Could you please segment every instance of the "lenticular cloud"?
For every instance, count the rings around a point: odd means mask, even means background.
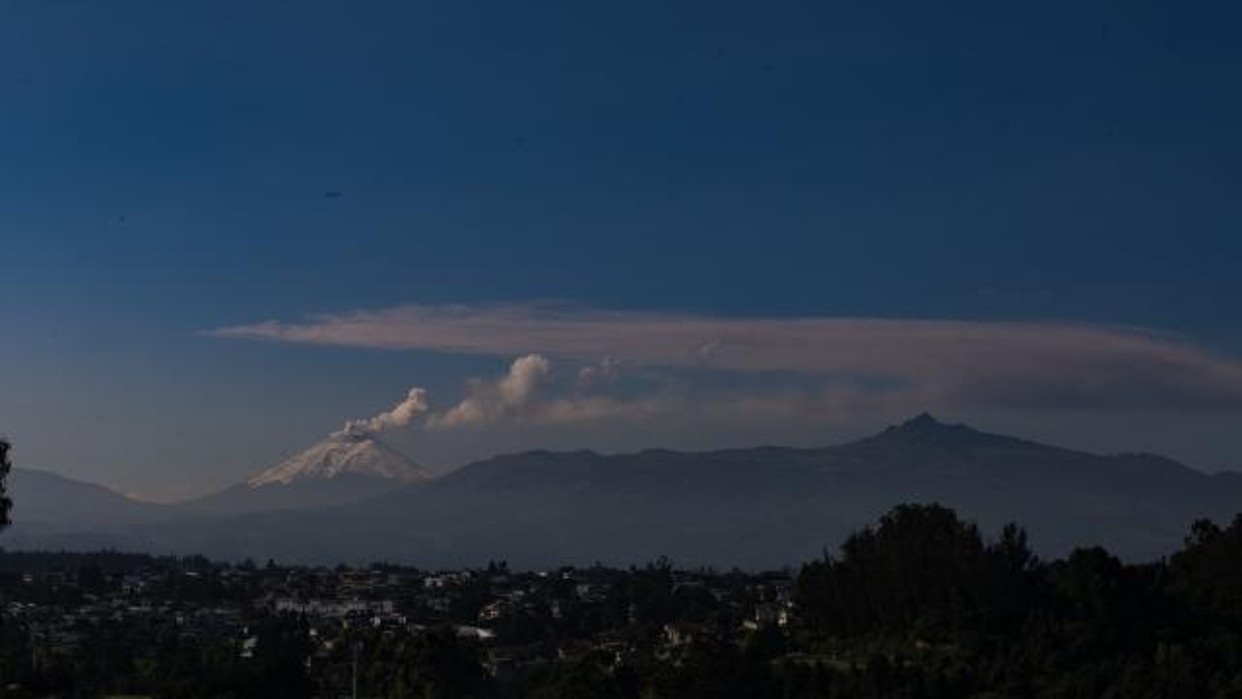
[[[903,386],[922,402],[963,408],[1141,410],[1242,412],[1242,361],[1197,346],[1183,338],[1140,329],[1053,322],[992,322],[916,319],[722,317],[686,314],[599,310],[534,304],[478,306],[410,306],[316,317],[302,322],[270,321],[209,331],[212,336],[313,344],[500,356],[541,355],[589,362],[606,355],[633,367],[686,367],[733,372],[790,372]],[[477,402],[461,409],[451,421],[483,421],[488,412]]]

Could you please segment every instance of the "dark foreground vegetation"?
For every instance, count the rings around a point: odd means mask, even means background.
[[[838,554],[791,571],[757,574],[675,570],[666,560],[624,571],[598,567],[518,574],[497,563],[481,570],[431,573],[380,564],[364,570],[294,568],[116,554],[0,553],[0,698],[121,696],[278,698],[350,696],[434,698],[475,697],[657,698],[944,697],[1242,697],[1242,516],[1224,529],[1205,521],[1194,525],[1182,550],[1162,562],[1128,566],[1100,548],[1080,549],[1061,561],[1038,561],[1019,528],[1007,527],[990,540],[947,508],[903,505],[845,543]]]

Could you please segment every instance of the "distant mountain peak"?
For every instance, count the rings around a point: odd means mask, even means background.
[[[362,476],[404,482],[417,482],[431,480],[431,474],[405,455],[368,432],[356,430],[343,430],[332,434],[326,439],[254,476],[247,481],[247,487],[256,488],[271,485],[286,485],[303,480],[327,480],[343,476]]]
[[[962,424],[952,424],[943,422],[928,412],[924,412],[900,424],[888,427],[882,434],[894,434],[917,435],[925,436],[939,434],[979,434],[975,429]]]
[[[944,427],[948,426],[928,412],[923,412],[901,424],[899,428],[910,429],[931,429]]]
[[[943,422],[928,412],[924,412],[899,424],[890,426],[867,441],[875,441],[921,447],[941,446],[946,447],[957,447],[984,444],[996,444],[1003,443],[1014,445],[1041,446],[1034,443],[1011,437],[984,432],[964,424]]]

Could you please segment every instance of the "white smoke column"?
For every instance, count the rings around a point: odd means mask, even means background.
[[[519,407],[529,402],[534,396],[550,372],[550,363],[544,356],[532,354],[518,358],[513,362],[508,373],[499,383],[499,393],[502,403],[508,407]]]
[[[468,386],[468,396],[457,405],[443,414],[429,416],[427,426],[431,429],[448,429],[472,425],[493,423],[501,420],[520,417],[536,405],[541,388],[547,384],[551,369],[550,363],[543,355],[531,354],[515,359],[504,377],[494,382],[475,380]]]
[[[395,428],[408,426],[419,417],[428,412],[429,406],[426,389],[415,387],[410,389],[405,399],[389,410],[365,420],[352,420],[346,423],[345,427],[341,432],[347,434],[372,433],[385,431]]]

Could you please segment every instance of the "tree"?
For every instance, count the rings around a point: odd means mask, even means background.
[[[1025,620],[1038,592],[1039,564],[1028,546],[1025,532],[1016,525],[1005,525],[996,541],[986,544],[977,526],[959,518],[953,510],[937,504],[907,504],[898,506],[882,517],[877,528],[865,528],[843,542],[840,559],[828,558],[805,565],[798,579],[798,605],[803,623],[816,634],[838,636],[904,631],[932,640],[951,638],[958,642],[984,634],[1011,632]]]
[[[815,631],[850,634],[912,628],[925,633],[958,628],[973,620],[969,618],[988,606],[984,587],[988,579],[989,552],[976,525],[960,520],[952,510],[936,504],[920,505],[900,505],[881,518],[878,528],[866,528],[850,537],[841,547],[841,560],[828,559],[805,566],[799,578],[799,606],[804,612],[806,621]],[[1001,557],[1019,559],[1009,565],[1025,565],[1024,541],[1016,528],[1008,534],[1015,552]]]
[[[396,671],[388,685],[388,696],[397,699],[417,698],[426,699],[467,699],[488,696],[487,677],[479,661],[478,648],[457,637],[452,628],[443,628],[434,632],[423,634],[402,643],[396,651]]]
[[[251,674],[241,695],[258,699],[305,699],[313,694],[314,687],[308,675],[306,661],[313,650],[309,636],[309,628],[305,618],[286,614],[264,618],[259,624],[257,630],[257,641],[251,665]]]
[[[9,513],[11,506],[11,501],[7,496],[6,483],[8,475],[11,469],[11,463],[9,457],[10,443],[6,440],[0,438],[0,531],[9,524]]]
[[[1242,514],[1239,514],[1228,527],[1223,528],[1205,519],[1195,522],[1182,550],[1172,556],[1170,563],[1176,593],[1203,614],[1223,620],[1242,621]]]

